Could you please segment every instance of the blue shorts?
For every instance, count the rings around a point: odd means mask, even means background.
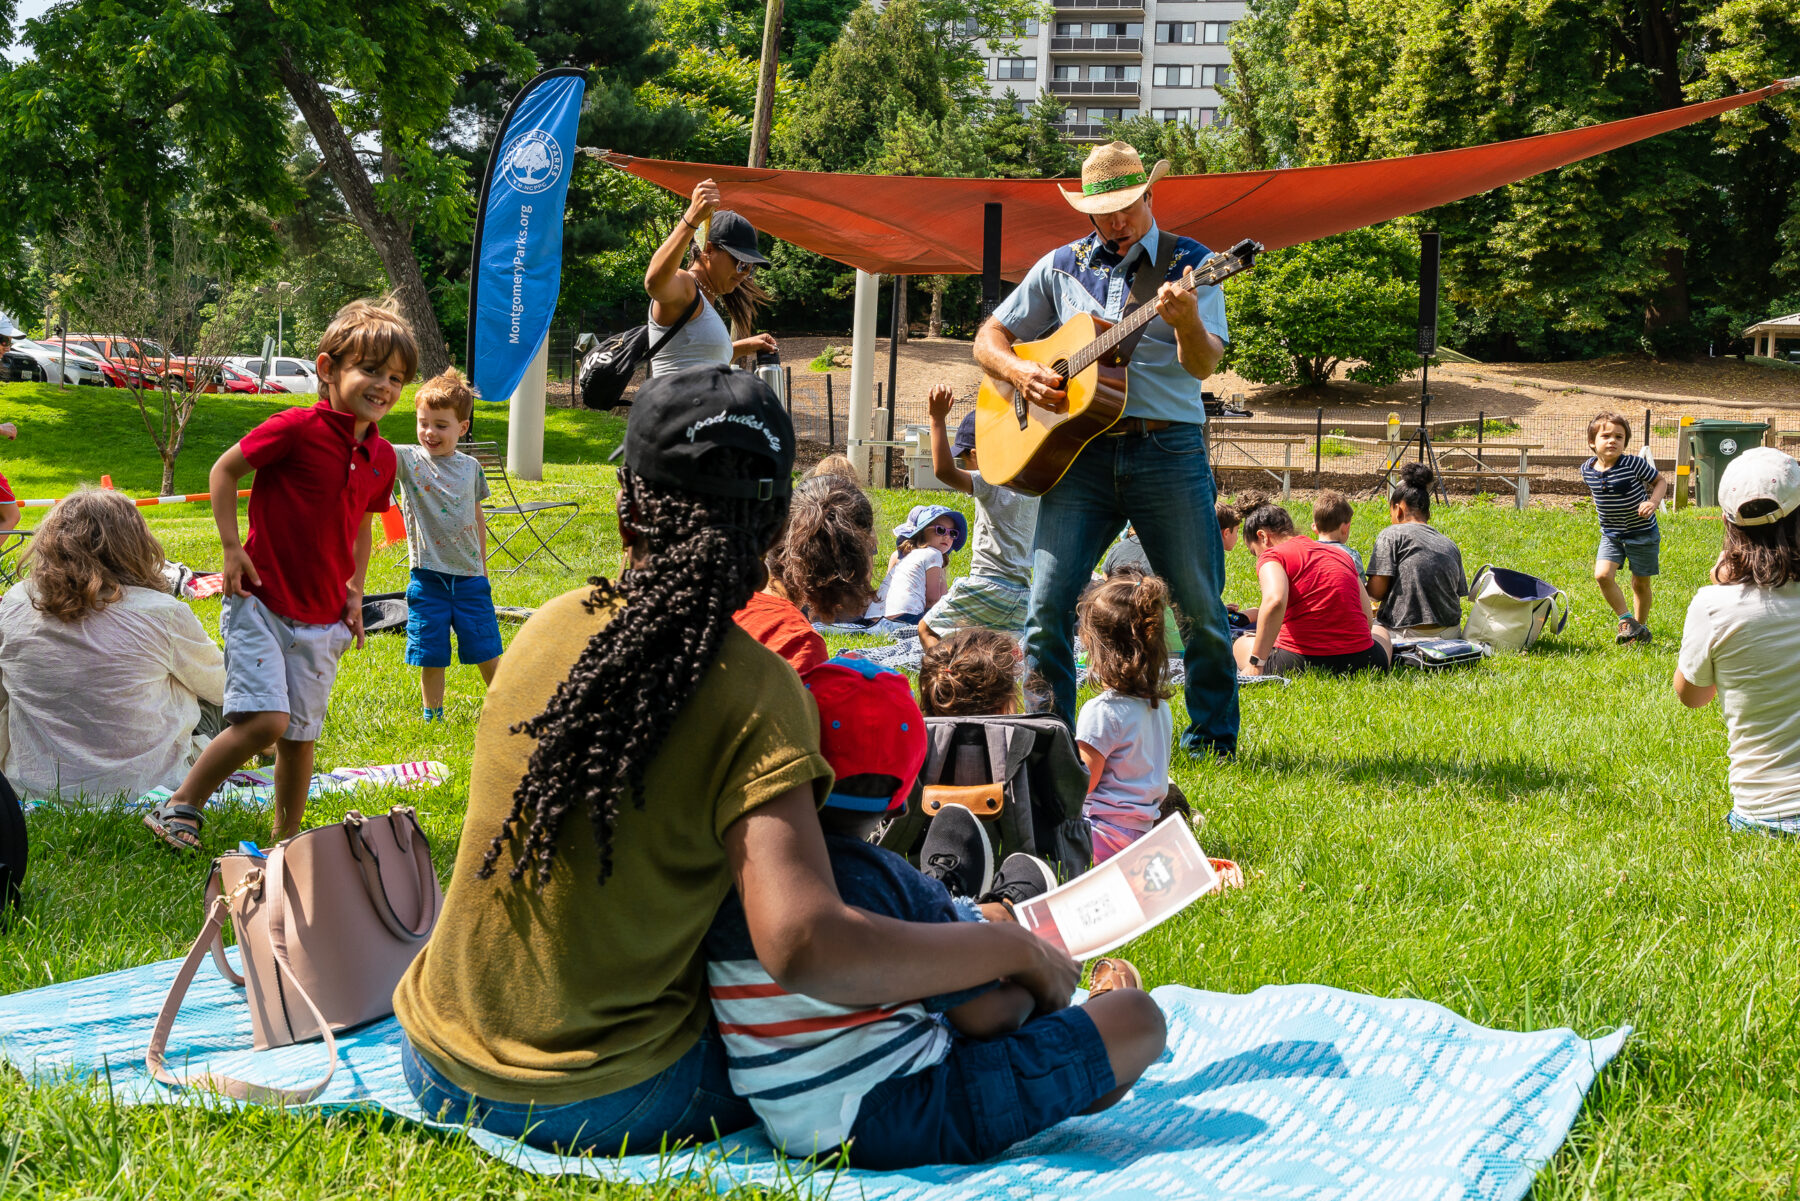
[[[1076,1005],[1033,1020],[1011,1034],[988,1040],[958,1039],[944,1062],[920,1072],[883,1081],[863,1097],[850,1140],[849,1159],[857,1166],[885,1171],[929,1164],[979,1162],[1086,1109],[1116,1086],[1104,1043],[1090,1017]]]
[[[1626,564],[1632,576],[1649,577],[1659,575],[1660,527],[1654,524],[1648,528],[1623,534],[1614,534],[1602,529],[1597,559],[1617,564]]]
[[[412,666],[442,668],[452,664],[450,634],[455,632],[458,653],[462,664],[480,664],[500,656],[503,648],[487,576],[457,576],[414,566],[406,595],[408,609],[406,663]]]
[[[1740,814],[1735,809],[1727,813],[1726,820],[1730,830],[1754,832],[1774,837],[1800,837],[1800,818],[1770,819],[1759,819],[1746,817]]]

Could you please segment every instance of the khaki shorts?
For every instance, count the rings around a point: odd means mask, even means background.
[[[293,622],[276,614],[255,596],[226,597],[221,618],[226,675],[223,710],[227,721],[235,724],[258,712],[283,712],[290,716],[284,739],[300,742],[316,741],[322,729],[340,657],[355,637],[342,622],[320,625]]]

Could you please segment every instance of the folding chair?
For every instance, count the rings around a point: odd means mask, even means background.
[[[0,534],[0,582],[9,585],[18,581],[24,573],[23,562],[23,553],[33,533],[31,529],[16,529]]]
[[[571,574],[576,570],[560,557],[548,544],[579,515],[579,502],[573,500],[521,502],[515,493],[505,466],[504,455],[497,441],[463,443],[458,449],[478,460],[495,501],[503,496],[509,503],[484,505],[483,510],[489,519],[500,517],[516,517],[519,524],[501,537],[496,538],[497,531],[490,526],[488,562],[503,551],[513,560],[513,566],[501,574],[507,576],[514,574],[540,553],[546,553]],[[533,522],[536,517],[550,510],[570,510],[555,527],[544,534]],[[523,555],[511,548],[509,542],[525,533],[537,543],[537,549],[530,549],[528,543],[522,545]]]

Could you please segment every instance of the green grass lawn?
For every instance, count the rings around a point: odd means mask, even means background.
[[[1469,570],[1492,560],[1540,574],[1571,590],[1575,612],[1565,633],[1531,653],[1452,676],[1311,680],[1245,692],[1242,756],[1232,765],[1177,760],[1175,776],[1202,815],[1201,844],[1244,865],[1248,888],[1195,906],[1129,950],[1150,981],[1237,992],[1298,981],[1440,1002],[1478,1022],[1513,1030],[1569,1025],[1587,1037],[1628,1022],[1638,1031],[1597,1085],[1570,1141],[1537,1181],[1536,1198],[1786,1196],[1799,1191],[1800,846],[1727,833],[1724,732],[1717,709],[1685,711],[1668,690],[1685,604],[1718,549],[1720,525],[1690,512],[1668,518],[1652,648],[1622,650],[1588,574],[1597,534],[1591,512],[1481,504],[1442,507],[1435,522],[1460,543]],[[535,1179],[493,1163],[464,1142],[365,1117],[320,1118],[263,1111],[225,1118],[176,1108],[115,1109],[101,1093],[73,1086],[33,1089],[0,1074],[0,1196],[553,1197],[608,1189],[599,1183]],[[202,864],[178,862],[150,843],[134,815],[38,811],[23,912],[0,937],[0,993],[180,955],[201,919]],[[482,688],[472,668],[451,671],[448,724],[421,726],[416,676],[402,665],[403,639],[385,636],[346,658],[318,754],[323,767],[434,757],[453,767],[452,783],[410,795],[439,849],[454,848]],[[0,464],[22,495],[56,496],[105,472],[134,494],[155,490],[159,464],[120,393],[11,385],[0,389],[0,419],[21,426]],[[528,495],[580,499],[584,512],[558,548],[584,569],[611,572],[618,558],[608,455],[622,428],[606,416],[552,410],[546,476]],[[265,403],[212,397],[194,426],[177,490],[200,491],[212,457],[271,408]],[[203,506],[148,511],[171,556],[199,568],[217,567],[217,541]],[[495,583],[500,603],[534,604],[573,585],[572,577],[536,568]],[[223,814],[206,830],[211,847],[268,835],[262,818]],[[370,590],[404,586],[406,553],[398,546],[376,554]],[[1252,557],[1240,549],[1230,561],[1228,598],[1253,603]],[[1360,505],[1353,533],[1364,553],[1386,517],[1377,503]],[[922,494],[876,494],[889,526]],[[407,411],[387,420],[390,437],[411,439]],[[327,799],[309,817],[332,821],[349,804]],[[402,797],[363,794],[353,804],[377,811]],[[196,605],[203,622],[216,629],[217,602]],[[500,416],[482,416],[481,437],[500,432]],[[684,1183],[657,1194],[700,1194]]]

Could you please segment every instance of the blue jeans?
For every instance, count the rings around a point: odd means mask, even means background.
[[[1026,644],[1027,659],[1050,689],[1053,712],[1073,724],[1077,689],[1072,640],[1075,606],[1102,554],[1130,521],[1155,572],[1169,587],[1184,645],[1185,699],[1189,722],[1181,743],[1189,753],[1235,754],[1240,723],[1235,664],[1222,593],[1224,582],[1223,544],[1215,510],[1216,495],[1201,425],[1184,423],[1144,435],[1103,436],[1088,444],[1059,483],[1042,497],[1037,527]]]
[[[409,1039],[402,1043],[403,1076],[426,1117],[447,1122],[463,1121],[487,1131],[547,1151],[612,1155],[653,1153],[684,1140],[701,1143],[751,1125],[757,1120],[749,1105],[730,1090],[723,1042],[711,1023],[695,1046],[657,1076],[631,1087],[592,1098],[551,1106],[488,1100],[474,1096],[446,1078],[417,1053]]]

